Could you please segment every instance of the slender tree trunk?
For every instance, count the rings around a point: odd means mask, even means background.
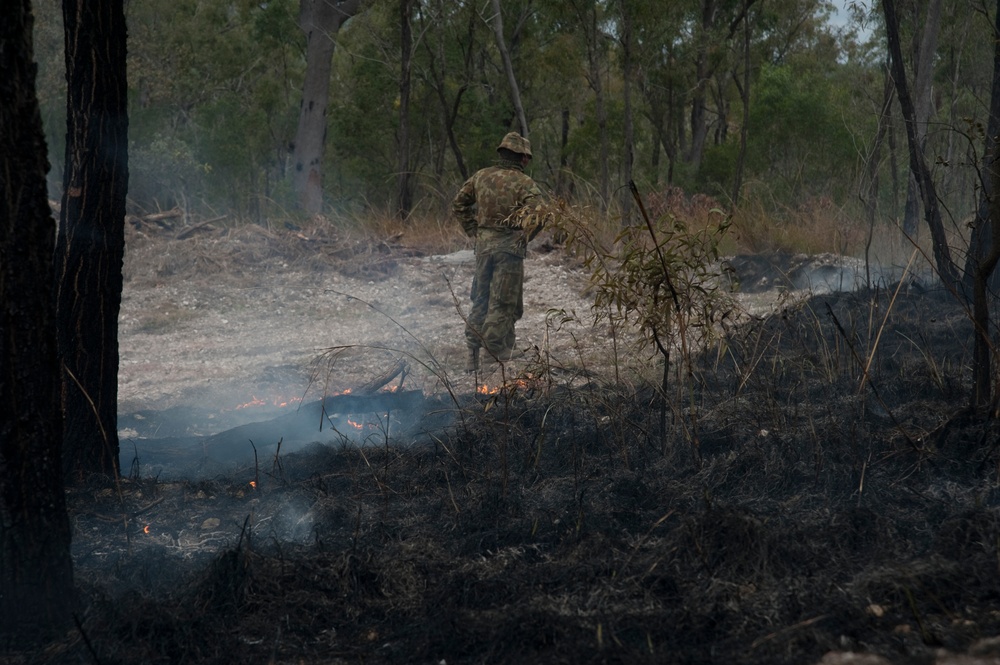
[[[572,183],[567,183],[566,175],[568,171],[568,141],[570,129],[570,123],[571,115],[569,107],[563,107],[560,116],[560,137],[559,170],[556,180],[556,192],[560,195],[565,196],[571,191]]]
[[[623,91],[624,111],[624,140],[625,144],[624,169],[624,182],[633,182],[634,144],[633,114],[631,99],[633,72],[633,64],[632,41],[633,29],[632,18],[627,0],[619,0],[622,24]],[[622,213],[622,224],[627,225],[631,223],[632,199],[631,192],[623,190],[621,199]]]
[[[410,183],[410,127],[409,112],[411,81],[412,39],[412,10],[413,0],[399,0],[399,14],[401,30],[401,52],[399,126],[397,169],[397,197],[396,214],[399,219],[404,220],[409,216],[412,206],[412,193]]]
[[[442,127],[456,162],[456,166],[463,181],[468,179],[469,173],[461,149],[454,131],[454,126],[457,119],[462,97],[468,88],[471,77],[473,45],[475,33],[476,17],[475,12],[470,12],[468,26],[468,47],[465,52],[465,80],[459,88],[452,103],[448,102],[444,69],[447,63],[444,54],[445,35],[439,33],[435,50],[431,50],[429,40],[423,40],[429,56],[429,66],[436,95],[440,104]],[[431,18],[435,24],[440,25],[440,20]]]
[[[925,216],[931,235],[936,265],[940,276],[946,287],[953,288],[958,285],[958,276],[956,266],[952,260],[938,204],[936,191],[932,177],[921,150],[917,134],[914,109],[905,77],[898,32],[898,21],[895,9],[895,0],[883,0],[883,8],[886,20],[886,29],[893,74],[905,126],[909,151],[911,171],[915,174],[925,211]]]
[[[932,84],[933,62],[940,28],[941,0],[930,0],[920,34],[920,42],[915,61],[914,90],[914,127],[921,152],[925,152],[928,124],[932,110]],[[908,182],[907,202],[904,214],[903,230],[908,237],[916,238],[918,234],[920,211],[921,207],[919,190],[915,176],[911,173]]]
[[[118,477],[119,443],[117,434],[118,322],[123,282],[125,200],[128,183],[127,131],[126,30],[123,0],[63,0],[68,90],[66,161],[60,225],[55,249],[59,354],[63,365],[62,390],[65,423],[63,459],[67,473],[81,476],[89,473]]]
[[[877,121],[877,128],[871,149],[865,160],[865,167],[862,198],[865,208],[868,227],[865,250],[866,284],[871,286],[870,262],[869,252],[873,240],[877,216],[879,184],[879,168],[881,160],[882,150],[889,129],[892,103],[894,99],[894,91],[892,78],[889,72],[889,64],[887,61],[884,71],[883,97]]]
[[[511,99],[519,125],[521,135],[528,139],[529,135],[528,124],[521,99],[519,88],[505,39],[500,0],[491,0],[493,17],[491,22],[510,90]]]
[[[582,11],[577,5],[577,12],[584,29],[588,60],[587,81],[595,95],[595,112],[599,137],[599,171],[600,175],[599,188],[602,210],[606,210],[609,202],[610,180],[609,164],[610,148],[607,128],[608,118],[604,95],[601,66],[601,51],[600,36],[597,20],[597,5],[591,0],[588,4],[587,11]]]
[[[27,648],[64,633],[71,623],[75,592],[70,554],[71,532],[67,515],[60,452],[62,435],[54,296],[51,279],[55,226],[46,197],[47,152],[36,94],[32,35],[33,19],[28,0],[3,0],[0,27],[0,160],[0,405],[0,416],[0,645]]]
[[[747,6],[744,11],[744,36],[743,51],[744,69],[742,83],[734,71],[734,80],[740,93],[743,109],[743,114],[740,135],[740,145],[735,172],[733,188],[731,197],[733,210],[738,206],[741,193],[749,126],[750,84],[750,75],[751,67],[749,11]]]
[[[316,214],[322,211],[323,199],[323,161],[325,153],[327,129],[326,111],[328,106],[332,57],[335,47],[334,37],[345,21],[360,10],[361,0],[300,0],[299,26],[307,36],[306,65],[299,119],[295,138],[293,156],[293,183],[301,208],[307,213]]]
[[[688,161],[696,172],[699,168],[704,153],[708,131],[707,108],[707,90],[712,75],[708,57],[709,45],[715,20],[716,8],[715,0],[702,0],[702,14],[695,63],[695,73],[696,79],[693,92],[691,108],[691,142],[688,154]]]

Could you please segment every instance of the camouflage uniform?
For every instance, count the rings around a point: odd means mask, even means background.
[[[485,346],[490,355],[502,360],[510,357],[515,345],[514,323],[523,315],[523,264],[527,243],[540,228],[537,224],[528,229],[524,228],[526,218],[535,219],[531,214],[533,200],[540,201],[541,192],[533,180],[523,172],[524,165],[519,161],[511,161],[501,158],[496,165],[479,170],[462,187],[452,203],[453,214],[468,235],[476,239],[476,266],[471,292],[472,308],[467,321],[465,336],[470,353],[468,371],[478,369],[478,349]],[[498,148],[505,148],[521,155],[531,156],[529,141],[513,131],[508,134]]]

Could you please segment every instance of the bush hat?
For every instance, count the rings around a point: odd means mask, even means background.
[[[518,132],[509,132],[503,139],[497,149],[507,149],[513,152],[525,155],[532,157],[530,144],[529,140],[523,137]]]

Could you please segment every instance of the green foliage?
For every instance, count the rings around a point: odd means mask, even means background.
[[[718,226],[694,230],[672,217],[666,217],[651,227],[629,225],[616,240],[620,250],[612,262],[602,261],[594,264],[593,280],[596,286],[595,312],[606,312],[609,318],[633,323],[642,335],[663,353],[678,344],[686,351],[693,342],[700,344],[717,333],[713,325],[735,310],[728,276],[723,273],[719,260],[719,247],[729,228],[729,223],[724,217]]]
[[[792,218],[812,201],[829,200],[838,208],[855,201],[863,157],[873,138],[882,95],[884,54],[876,39],[863,45],[827,25],[828,5],[810,0],[776,0],[749,6],[749,33],[743,33],[744,2],[719,0],[712,15],[703,15],[701,0],[609,2],[605,0],[504,0],[505,34],[529,123],[535,158],[529,168],[533,178],[579,204],[593,203],[603,167],[609,168],[612,199],[620,199],[626,163],[622,7],[633,17],[631,103],[634,134],[632,178],[650,191],[673,185],[727,200],[735,183],[743,118],[744,34],[749,35],[750,102],[742,197],[764,206],[762,219]],[[128,4],[130,105],[131,203],[145,210],[181,202],[190,207],[251,217],[293,209],[288,163],[298,119],[305,63],[305,36],[298,24],[299,0],[133,0]],[[442,214],[461,181],[459,158],[469,172],[495,161],[495,144],[516,122],[498,49],[481,2],[423,0],[414,4],[409,164],[417,205]],[[363,10],[339,30],[333,64],[324,173],[328,207],[358,211],[388,209],[394,200],[399,141],[400,19],[396,0],[366,0]],[[977,140],[961,133],[985,121],[992,26],[964,4],[943,19],[934,85],[950,102],[936,105],[927,151],[947,207],[968,210],[976,193]],[[50,180],[58,184],[64,146],[65,105],[60,3],[56,0],[34,2],[41,106],[55,171]],[[887,218],[896,217],[907,169],[901,123],[893,124],[894,160],[882,149],[880,209]],[[587,46],[595,52],[608,122],[599,127]],[[700,94],[705,104],[706,144],[696,151],[692,111]],[[904,40],[910,39],[921,11],[904,10]],[[611,148],[605,162],[600,153],[603,142]]]
[[[668,212],[655,219],[644,217],[639,225],[625,227],[608,243],[596,224],[563,204],[560,209],[552,211],[556,229],[566,236],[571,251],[580,254],[591,273],[591,283],[595,297],[594,313],[597,319],[634,328],[647,343],[666,356],[675,348],[680,347],[686,359],[688,351],[701,346],[719,332],[718,327],[736,308],[732,278],[720,261],[721,250],[729,240],[730,218],[717,209],[711,210],[712,220],[683,220]]]

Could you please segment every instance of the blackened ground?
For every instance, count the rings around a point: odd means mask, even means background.
[[[961,308],[942,291],[889,291],[817,296],[733,330],[726,344],[699,357],[687,371],[671,373],[666,432],[659,432],[661,398],[653,389],[596,382],[572,388],[549,385],[541,367],[523,366],[520,382],[491,396],[447,396],[427,412],[451,412],[457,423],[424,444],[327,445],[266,459],[218,479],[178,484],[133,477],[117,493],[98,489],[73,493],[77,577],[84,590],[80,630],[33,662],[172,663],[815,663],[831,652],[867,652],[896,663],[997,663],[1000,628],[1000,458],[996,421],[968,415],[970,325]]]

